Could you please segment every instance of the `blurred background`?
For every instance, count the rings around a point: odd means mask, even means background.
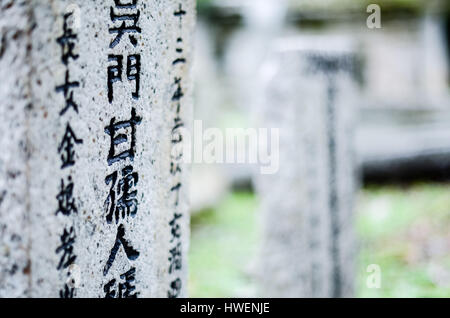
[[[355,297],[450,297],[450,26],[449,1],[403,0],[366,1],[362,0],[271,0],[198,0],[198,18],[196,34],[194,71],[195,75],[195,119],[201,119],[204,127],[251,127],[252,112],[258,111],[254,96],[259,93],[255,83],[272,45],[280,38],[290,36],[350,37],[355,44],[358,61],[357,79],[361,95],[356,112],[355,148],[360,182],[356,195],[355,212],[355,225],[358,238]],[[259,296],[255,272],[258,260],[256,256],[261,233],[258,218],[260,199],[254,190],[251,170],[248,165],[212,164],[193,164],[191,199],[192,204],[189,293],[190,297],[252,297]],[[366,286],[368,264],[379,264],[382,269],[382,288],[371,289]],[[381,29],[367,28],[367,7],[371,2],[381,6]]]

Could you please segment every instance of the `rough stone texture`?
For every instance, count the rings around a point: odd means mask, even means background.
[[[30,71],[29,56],[29,41],[28,36],[30,29],[28,22],[29,14],[28,8],[24,5],[25,1],[11,1],[0,3],[0,98],[1,102],[0,115],[2,122],[0,129],[0,143],[2,147],[0,154],[0,297],[15,297],[24,296],[29,285],[29,278],[30,270],[28,260],[28,254],[29,232],[26,228],[28,214],[24,213],[28,207],[27,186],[26,139],[26,130],[27,122],[25,114],[25,110],[29,103],[30,90],[28,80]]]
[[[355,182],[353,150],[353,111],[356,89],[352,76],[354,69],[354,58],[350,45],[343,39],[327,38],[327,42],[311,39],[294,38],[279,42],[265,65],[262,76],[266,81],[260,101],[264,108],[260,110],[259,127],[280,128],[280,170],[274,175],[258,175],[255,179],[255,187],[262,199],[262,243],[259,261],[262,296],[281,297],[343,297],[352,295],[353,283],[354,240],[352,225],[352,199]]]
[[[195,15],[194,0],[138,2],[136,8],[117,8],[113,0],[98,1],[94,4],[86,1],[2,1],[0,16],[1,39],[0,54],[0,88],[2,125],[1,142],[4,150],[0,154],[0,296],[60,297],[65,285],[76,286],[73,297],[105,297],[105,286],[114,279],[111,289],[118,297],[120,284],[124,288],[127,277],[121,275],[135,267],[134,280],[129,279],[129,284],[136,287],[130,294],[138,293],[137,297],[167,297],[173,281],[179,277],[182,286],[176,296],[186,296],[188,235],[189,231],[188,200],[188,170],[183,166],[175,175],[171,174],[172,153],[174,145],[172,133],[177,108],[172,98],[179,85],[173,81],[179,77],[183,96],[178,99],[180,119],[189,130],[192,113],[190,62],[192,37]],[[130,215],[107,222],[107,200],[113,181],[106,182],[104,178],[117,171],[116,202],[124,191],[121,171],[129,164],[138,175],[137,181],[130,173],[131,191],[137,190],[137,211],[134,217]],[[117,122],[131,119],[132,107],[141,121],[135,127],[135,155],[112,163],[107,162],[111,139],[105,130],[114,116]],[[135,47],[126,32],[114,49],[109,44],[115,36],[107,29],[120,25],[121,21],[112,22],[110,15],[111,6],[116,14],[132,14],[139,10],[140,14],[137,24],[141,29],[141,33],[132,33],[137,41]],[[68,12],[74,12],[66,21],[78,37],[73,43],[77,59],[68,58],[68,66],[63,63],[57,38],[63,34],[64,14]],[[73,145],[75,165],[61,168],[62,158],[58,150],[66,130],[68,122],[80,143]],[[123,55],[122,81],[114,82],[114,100],[108,103],[107,68],[115,63],[108,60],[108,54]],[[75,236],[72,253],[77,256],[69,267],[57,269],[64,250],[56,251],[61,244],[61,235],[71,227]],[[73,183],[73,198],[77,211],[69,214],[58,213],[58,196],[62,181],[67,185]],[[132,98],[135,81],[127,79],[127,55],[140,54],[141,62],[139,99]],[[73,100],[78,104],[78,113],[71,108],[61,115],[65,102],[64,94],[55,89],[64,82],[66,71],[70,73],[70,81],[79,81],[79,87],[73,88]],[[123,244],[118,244],[117,254],[109,270],[103,273],[121,225],[125,231],[124,239],[140,254],[127,258]],[[181,267],[169,273],[170,258],[174,243],[181,242]],[[131,148],[131,127],[123,127],[117,131],[127,137],[126,142],[120,142],[115,146],[116,154]],[[175,212],[183,215],[174,222],[179,228],[180,238],[173,241],[171,221]],[[175,207],[173,182],[180,183],[178,203]],[[182,16],[174,15],[180,4],[185,12]],[[172,63],[181,55],[186,63]],[[118,3],[132,3],[132,0],[122,0]]]

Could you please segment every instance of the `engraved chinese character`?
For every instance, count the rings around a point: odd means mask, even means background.
[[[116,192],[117,170],[105,178],[105,182],[107,185],[111,184],[110,191],[105,203],[107,215],[105,216],[108,223],[112,222],[113,216],[115,219],[117,224],[120,218],[124,218],[127,216],[134,216],[137,211],[137,207],[138,203],[136,198],[137,194],[137,190],[131,190],[138,184],[138,173],[133,171],[133,167],[130,165],[122,169],[122,177],[117,184],[117,190]],[[116,200],[116,196],[121,196]]]
[[[78,139],[74,133],[69,123],[67,123],[65,133],[61,142],[58,148],[58,151],[61,155],[62,164],[61,169],[71,166],[75,164],[75,153],[74,148],[75,144],[79,144],[83,143],[83,139]]]
[[[184,94],[181,87],[181,78],[175,76],[174,83],[177,87],[172,97],[172,101],[179,101],[184,95]]]
[[[178,297],[181,290],[182,284],[181,280],[182,279],[178,278],[176,279],[170,283],[170,289],[168,292],[168,298],[174,298]]]
[[[172,129],[172,136],[171,141],[173,145],[171,152],[170,174],[174,175],[181,172],[181,164],[180,162],[183,157],[183,148],[181,144],[183,140],[183,136],[180,127],[181,129],[184,125],[180,118],[176,116],[175,120],[175,125]]]
[[[180,18],[180,24],[181,22],[183,17],[186,13],[186,11],[182,9],[182,5],[180,2],[179,5],[178,10],[173,13],[174,15],[175,16]]]
[[[58,254],[63,251],[63,254],[60,259],[59,263],[57,267],[58,270],[69,267],[70,265],[74,263],[76,257],[73,252],[73,245],[75,242],[75,237],[76,239],[75,232],[73,226],[72,226],[68,232],[66,228],[61,236],[60,235],[61,244],[56,250],[57,255]]]
[[[65,284],[62,290],[59,291],[60,298],[73,298],[74,296],[74,288],[72,287],[70,287],[66,284]]]
[[[71,214],[72,213],[77,213],[77,208],[75,204],[75,201],[73,197],[73,192],[74,184],[73,184],[71,176],[69,176],[68,179],[69,182],[66,186],[63,179],[61,179],[60,191],[56,197],[58,201],[58,208],[55,214],[61,213],[66,216]]]
[[[75,40],[77,39],[77,35],[73,31],[68,25],[67,20],[71,17],[73,13],[72,12],[64,14],[63,19],[63,34],[57,38],[57,42],[61,47],[61,60],[66,66],[70,57],[74,60],[78,59],[79,55],[73,53],[75,45]]]
[[[111,250],[110,255],[104,268],[103,272],[104,276],[108,273],[114,261],[120,246],[122,246],[128,259],[131,260],[135,260],[139,257],[140,253],[132,247],[130,243],[125,239],[125,229],[122,223],[121,225],[120,223],[117,233],[114,245]]]
[[[70,78],[69,71],[70,70],[66,70],[65,76],[65,80],[64,84],[60,85],[55,88],[56,92],[63,92],[63,93],[65,100],[65,107],[60,111],[60,115],[63,115],[69,108],[73,108],[75,112],[79,113],[78,112],[78,105],[74,102],[73,97],[73,88],[77,87],[81,84],[77,81],[70,81],[69,76]]]
[[[136,115],[135,107],[131,109],[131,118],[128,120],[116,122],[115,116],[110,120],[110,124],[105,128],[105,133],[110,136],[110,147],[107,160],[109,166],[114,163],[124,159],[129,158],[132,162],[134,159],[136,139],[136,125],[140,125],[142,118],[137,116]],[[116,151],[116,146],[117,146],[130,140],[130,147],[127,149],[117,154]],[[128,127],[131,131],[130,132],[130,139],[126,134],[122,133],[116,133],[120,130],[126,130]]]
[[[124,34],[129,34],[129,39],[132,45],[135,46],[137,45],[137,38],[132,34],[137,33],[141,33],[141,28],[137,25],[140,15],[139,9],[132,13],[127,13],[121,14],[115,12],[113,7],[110,7],[110,17],[112,22],[118,22],[122,24],[109,28],[109,34],[116,34],[115,38],[110,42],[110,48],[114,48],[118,44],[119,44]],[[136,9],[137,0],[132,1],[127,3],[123,3],[119,0],[115,0],[115,4],[118,9]]]
[[[182,214],[180,214],[174,213],[174,217],[173,218],[169,223],[169,224],[171,227],[171,231],[172,237],[171,242],[175,239],[176,239],[180,238],[181,234],[181,228],[179,224],[177,222],[178,219],[182,217]]]
[[[133,284],[135,280],[135,275],[136,269],[133,267],[125,273],[121,274],[120,278],[124,281],[119,283],[117,296],[116,294],[116,290],[114,289],[116,284],[116,279],[113,279],[104,286],[105,298],[137,298],[138,293],[133,293],[136,288]]]
[[[178,37],[176,41],[178,46],[175,50],[177,54],[181,54],[183,53],[183,49],[181,46],[181,44],[183,41],[181,37]],[[175,58],[175,60],[173,60],[172,65],[175,65],[181,63],[183,64],[186,63],[186,59],[182,56],[178,56],[180,57]]]
[[[182,267],[182,255],[181,242],[178,242],[177,245],[170,250],[170,255],[168,259],[170,263],[169,267],[169,271],[170,275],[173,271],[177,270],[180,270]]]
[[[108,102],[112,103],[114,96],[114,88],[113,84],[116,82],[122,82],[123,64],[123,55],[115,55],[112,54],[108,55],[108,62],[114,62],[114,64],[110,64],[107,69]],[[141,65],[140,54],[127,55],[126,72],[127,80],[135,82],[135,90],[131,94],[134,99],[139,99],[140,81],[140,75]]]
[[[179,202],[179,191],[182,185],[179,182],[169,190],[172,192],[175,192],[176,194],[175,206],[177,206]]]

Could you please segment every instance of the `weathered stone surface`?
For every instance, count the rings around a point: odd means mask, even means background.
[[[4,199],[0,207],[0,296],[77,297],[133,296],[144,297],[186,296],[188,224],[188,171],[174,154],[174,148],[178,146],[178,125],[189,129],[192,112],[190,63],[195,10],[193,0],[174,1],[106,0],[93,3],[79,0],[50,2],[35,1],[2,5],[0,73],[8,81],[0,83],[2,121],[8,124],[2,127],[2,146],[7,148],[0,155],[0,190]],[[114,68],[120,61],[122,55],[122,69]],[[60,87],[67,82],[76,83],[68,87]],[[108,88],[108,69],[112,87]]]
[[[15,297],[24,296],[28,287],[30,271],[28,257],[29,232],[25,226],[28,222],[28,215],[23,212],[28,208],[27,187],[26,142],[26,121],[25,110],[29,103],[30,90],[28,82],[31,66],[28,62],[30,54],[28,36],[30,29],[28,8],[24,5],[25,1],[7,1],[1,3],[0,14],[0,98],[1,102],[0,115],[2,122],[0,129],[0,143],[2,147],[0,154],[0,297]]]
[[[354,242],[352,224],[352,197],[355,183],[353,149],[353,110],[356,89],[352,76],[354,65],[354,56],[349,45],[342,39],[330,40],[316,43],[310,38],[307,42],[299,38],[280,41],[264,69],[265,85],[261,99],[264,106],[260,113],[260,127],[280,128],[280,169],[276,174],[256,176],[255,186],[262,199],[262,233],[263,237],[259,262],[260,270],[261,290],[264,296],[289,297],[339,297],[352,295],[353,279]]]

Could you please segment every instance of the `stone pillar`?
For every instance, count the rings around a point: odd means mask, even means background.
[[[256,178],[256,189],[262,199],[262,240],[260,264],[261,272],[261,290],[264,296],[287,297],[343,297],[352,295],[354,276],[354,243],[352,214],[355,180],[353,146],[353,120],[356,92],[354,77],[355,58],[351,49],[343,40],[327,40],[313,45],[311,40],[292,39],[281,41],[264,68],[266,81],[263,94],[260,127],[280,128],[280,170],[272,175],[261,175]]]
[[[0,179],[0,296],[51,297],[169,297],[186,296],[189,218],[187,206],[188,172],[180,159],[178,127],[190,128],[192,113],[190,66],[195,9],[193,0],[164,1],[122,0],[107,0],[92,2],[78,0],[49,2],[35,1],[5,1],[0,10],[0,75],[7,80],[0,83],[2,125],[1,129]]]

